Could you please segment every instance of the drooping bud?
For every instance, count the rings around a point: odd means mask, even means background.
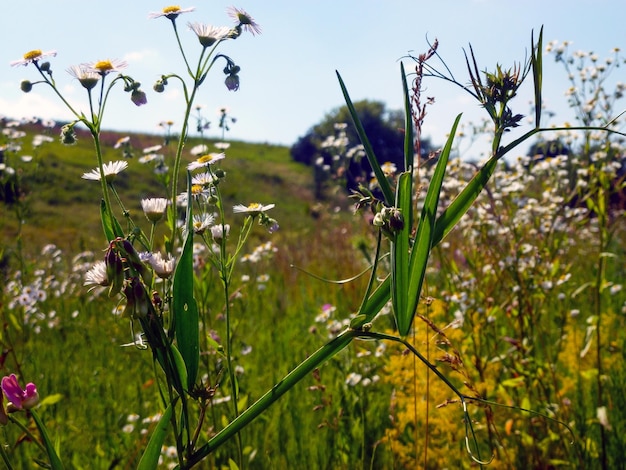
[[[20,84],[20,88],[24,93],[28,93],[32,90],[33,84],[28,80],[23,80]]]
[[[107,275],[107,279],[109,283],[109,291],[108,293],[109,297],[113,297],[121,291],[124,280],[124,269],[122,260],[112,247],[110,246],[105,256],[105,260]]]
[[[65,145],[74,145],[77,141],[76,135],[73,130],[74,124],[65,124],[61,129],[61,142]]]
[[[147,99],[146,94],[142,91],[138,89],[136,89],[132,91],[131,96],[131,100],[136,106],[140,106],[146,104],[147,104]]]
[[[231,74],[226,77],[225,82],[226,88],[230,91],[236,91],[239,89],[240,83],[239,76],[236,74]]]

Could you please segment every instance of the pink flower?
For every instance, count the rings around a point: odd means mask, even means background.
[[[39,399],[38,393],[36,387],[33,383],[28,383],[25,389],[21,388],[14,373],[9,376],[5,376],[1,382],[1,387],[4,394],[15,409],[29,409],[34,407],[38,403]]]

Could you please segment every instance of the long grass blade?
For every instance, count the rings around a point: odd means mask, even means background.
[[[543,25],[540,30],[539,37],[535,48],[534,39],[531,35],[531,45],[532,49],[531,62],[533,75],[535,110],[535,127],[539,129],[540,125],[542,108],[542,61]]]
[[[367,158],[374,173],[384,198],[386,204],[390,206],[393,204],[394,198],[394,194],[388,181],[379,164],[360,120],[343,81],[339,73],[337,71],[337,75],[350,115],[353,120],[355,127],[365,151]]]
[[[414,165],[414,132],[411,108],[411,99],[405,71],[404,64],[401,62],[401,73],[404,96],[405,118],[405,128],[404,151],[404,161],[405,167],[403,171],[412,172]]]
[[[403,228],[395,233],[395,238],[391,243],[391,295],[393,310],[397,322],[400,317],[407,317],[409,306],[409,238],[412,228],[408,223],[405,223]],[[412,210],[412,181],[413,177],[412,173],[405,172],[400,175],[397,185],[396,200],[396,205],[405,219],[409,219],[408,215]]]
[[[167,428],[171,419],[173,406],[171,403],[165,411],[159,421],[151,436],[147,446],[143,454],[137,467],[138,470],[152,470],[157,468],[159,459],[160,458],[163,444],[167,435]]]
[[[194,297],[193,248],[192,204],[187,205],[187,228],[182,253],[175,270],[173,282],[173,310],[175,331],[178,347],[187,369],[187,385],[190,390],[196,380],[199,364],[199,315],[196,301]],[[188,192],[191,187],[189,174],[188,176]]]
[[[414,245],[410,257],[409,265],[408,306],[405,311],[396,313],[397,324],[400,335],[405,336],[409,331],[417,309],[427,265],[433,243],[433,238],[436,222],[436,216],[440,193],[447,164],[458,125],[461,118],[460,114],[456,117],[445,146],[441,153],[427,192],[418,226]]]
[[[54,470],[64,470],[63,464],[47,432],[47,430],[43,422],[40,418],[37,412],[33,410],[32,412],[32,416],[39,431],[49,459],[50,463],[50,468]]]

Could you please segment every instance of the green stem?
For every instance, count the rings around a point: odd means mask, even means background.
[[[100,140],[99,132],[97,128],[90,125],[89,128],[91,132],[94,143],[99,171],[100,171],[100,180],[101,188],[105,205],[105,209],[110,220],[113,220],[113,215],[111,205],[109,192],[107,183],[104,172],[103,163],[103,158]]]
[[[354,338],[362,334],[362,331],[349,329],[345,331],[319,349],[300,364],[251,406],[219,432],[194,454],[189,460],[186,468],[191,468],[226,442],[251,422],[307,375],[348,346]]]

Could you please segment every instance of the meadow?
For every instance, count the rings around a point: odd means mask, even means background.
[[[346,142],[338,135],[336,165],[325,170],[324,199],[313,198],[320,171],[292,162],[286,147],[215,139],[191,131],[187,120],[179,133],[165,123],[162,135],[116,134],[101,128],[106,101],[92,100],[91,90],[101,87],[100,100],[119,82],[136,106],[145,104],[145,95],[120,63],[103,61],[72,71],[88,94],[92,114],[64,123],[3,119],[0,238],[2,375],[36,385],[37,397],[2,380],[3,404],[0,416],[1,459],[8,468],[373,468],[623,468],[626,420],[624,367],[626,298],[624,290],[624,142],[617,116],[624,86],[611,90],[597,86],[622,58],[612,57],[601,70],[592,55],[570,55],[566,44],[543,44],[539,33],[528,63],[481,73],[472,54],[467,60],[471,86],[466,89],[488,113],[487,128],[470,123],[475,132],[493,136],[493,153],[485,163],[455,157],[455,150],[468,131],[456,120],[440,153],[417,159],[421,125],[430,102],[420,101],[421,79],[445,77],[430,66],[437,47],[416,58],[416,81],[409,83],[402,69],[406,96],[405,168],[397,169],[376,160],[363,129],[360,142]],[[571,94],[573,108],[580,110],[580,127],[541,128],[541,64],[544,51],[574,70],[569,80],[585,79]],[[236,27],[218,30],[195,27],[201,48],[197,69],[189,66],[190,84],[185,90],[187,119],[194,108],[193,97],[205,78],[213,45],[256,30],[253,18],[235,9]],[[508,143],[506,132],[524,119],[508,107],[526,78],[534,83],[534,127],[521,139]],[[341,185],[356,146],[373,170],[351,194]],[[22,60],[57,90],[41,51],[30,51]],[[239,68],[227,57],[225,86],[237,89]],[[160,15],[175,24],[181,8],[168,6]],[[164,75],[153,87],[157,93],[178,77]],[[526,155],[523,145],[542,143],[543,153]],[[349,91],[338,77],[349,108]],[[560,152],[546,151],[557,141]]]

